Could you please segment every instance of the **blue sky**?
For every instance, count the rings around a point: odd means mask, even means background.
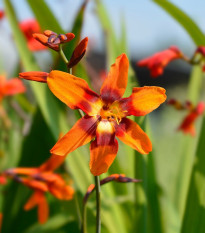
[[[108,11],[117,33],[119,34],[121,21],[120,20],[121,16],[123,15],[125,19],[127,30],[128,44],[132,56],[144,56],[174,44],[181,48],[189,54],[195,49],[195,46],[185,31],[165,12],[158,6],[151,1],[147,0],[140,1],[134,0],[124,1],[126,0],[102,0]],[[82,1],[83,0],[46,0],[60,22],[66,22],[66,28],[71,27],[74,16]],[[84,36],[89,36],[94,43],[95,49],[102,49],[102,32],[95,13],[94,5],[91,0],[86,11],[84,28],[83,33]],[[205,30],[205,18],[204,14],[205,4],[204,0],[174,0],[170,1],[173,2],[191,16],[199,25],[204,32]],[[21,20],[32,17],[32,13],[27,5],[25,0],[12,0],[13,3],[17,11],[19,19]],[[0,0],[0,7],[4,6],[2,0]]]

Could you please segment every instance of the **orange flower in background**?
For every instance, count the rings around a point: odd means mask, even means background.
[[[22,81],[17,78],[12,78],[14,79],[7,80],[5,75],[0,75],[0,102],[2,101],[3,97],[7,96],[11,96],[17,94],[24,93],[26,91],[25,87],[22,82]]]
[[[205,103],[200,101],[196,107],[189,101],[185,102],[185,104],[181,104],[179,101],[172,99],[168,101],[168,104],[172,105],[176,108],[174,109],[180,110],[187,109],[189,112],[183,120],[178,129],[179,130],[183,131],[186,134],[190,134],[193,136],[197,135],[196,134],[196,132],[194,124],[198,117],[203,114],[203,113],[205,109]]]
[[[128,79],[128,72],[129,62],[126,55],[122,54],[111,67],[111,69],[100,90],[100,96],[91,90],[85,80],[76,77],[67,73],[59,71],[51,71],[47,77],[47,84],[56,97],[73,109],[81,109],[87,114],[77,122],[66,135],[57,142],[51,150],[52,154],[63,156],[70,153],[79,147],[88,143],[92,140],[90,148],[90,169],[92,174],[96,176],[106,172],[112,163],[118,151],[118,143],[115,136],[125,143],[143,154],[149,153],[152,149],[151,142],[145,132],[133,121],[125,117],[130,115],[143,116],[149,113],[155,109],[166,100],[165,89],[158,87],[145,87],[133,88],[133,92],[131,96],[127,98],[122,98],[126,88]],[[29,78],[26,73],[20,74],[21,79],[27,76],[27,79],[38,81],[39,72]]]
[[[46,46],[56,51],[59,51],[60,49],[59,45],[65,43],[66,43],[74,39],[75,35],[73,33],[59,34],[56,33],[52,31],[48,30],[44,31],[43,34],[41,33],[35,33],[32,35],[35,40],[39,42],[44,46]]]
[[[160,75],[163,74],[164,68],[172,61],[177,59],[184,58],[184,56],[182,52],[176,47],[175,46],[171,46],[171,47],[163,51],[157,53],[153,55],[138,62],[137,65],[141,67],[146,67],[150,70],[151,74],[152,77],[155,78]]]
[[[25,20],[20,23],[19,25],[21,30],[25,36],[26,37],[28,46],[31,51],[38,51],[47,49],[47,47],[43,45],[33,38],[33,33],[40,33],[41,31],[40,27],[38,23],[35,19],[28,19],[30,20]]]
[[[12,178],[17,181],[34,190],[34,193],[27,202],[24,207],[25,210],[29,210],[36,206],[38,207],[38,219],[40,223],[44,223],[48,220],[49,210],[48,204],[46,200],[45,193],[48,192],[57,198],[61,200],[69,200],[73,198],[74,190],[70,185],[67,185],[65,181],[60,175],[53,172],[56,169],[64,162],[65,158],[64,156],[60,156],[52,155],[46,162],[39,167],[35,168],[25,168],[21,167],[17,168],[9,169],[4,172],[5,176]]]

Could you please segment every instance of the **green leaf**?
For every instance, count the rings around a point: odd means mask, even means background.
[[[155,159],[156,155],[154,150],[147,155],[142,155],[137,152],[135,154],[135,177],[138,179],[142,179],[142,181],[136,185],[135,212],[135,224],[133,224],[133,231],[144,233],[156,233],[154,232],[162,233],[163,231],[162,219],[159,200],[159,185],[156,177],[156,173],[155,169],[156,169]],[[147,117],[141,126],[146,132],[150,133],[149,119]]]
[[[51,30],[60,34],[60,33],[64,33],[64,31],[60,25],[44,0],[34,0],[36,1],[31,0],[27,0],[27,2],[31,8],[36,18],[40,25],[42,30]]]
[[[65,214],[59,214],[57,215],[56,215],[51,218],[44,224],[43,225],[37,224],[34,225],[24,232],[25,233],[53,233],[60,232],[59,229],[66,225],[70,222],[74,221],[74,218],[72,216],[68,216]],[[62,232],[64,232],[63,230]]]
[[[58,104],[56,99],[51,93],[47,86],[48,85],[42,85],[42,83],[31,82],[30,84],[35,95],[38,103],[43,114],[46,120],[46,121],[55,137],[57,138],[60,130],[59,129],[59,114],[61,111],[59,104]],[[26,71],[37,71],[40,69],[39,68],[35,60],[33,55],[27,46],[26,40],[21,31],[19,28],[17,19],[12,5],[10,1],[8,0],[4,0],[7,16],[11,25],[12,30],[14,39],[16,43],[19,54],[24,67]]]
[[[203,78],[202,73],[202,67],[199,65],[192,67],[191,75],[188,88],[188,95],[187,99],[191,101],[196,105],[199,99],[201,92]]]
[[[154,0],[152,1],[156,3],[160,6],[168,13],[179,23],[181,24],[181,25],[187,32],[195,43],[197,45],[205,45],[205,37],[203,33],[194,21],[186,14],[172,3],[166,0]]]
[[[182,228],[182,233],[188,233],[186,232],[193,233],[203,233],[205,228],[205,224],[204,220],[205,216],[205,165],[205,155],[204,157],[205,146],[204,141],[205,143],[205,117],[203,120],[200,137],[196,153],[193,170],[192,172],[188,195],[184,217]]]

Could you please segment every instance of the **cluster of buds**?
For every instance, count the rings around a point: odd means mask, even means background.
[[[194,65],[198,64],[202,65],[202,70],[205,71],[205,47],[201,46],[197,48],[194,54],[191,58],[186,57],[176,46],[171,46],[171,47],[167,49],[160,52],[156,53],[153,55],[138,62],[137,63],[138,66],[143,67],[147,67],[150,71],[151,77],[155,78],[163,74],[164,70],[164,69],[171,61],[179,59],[183,60],[187,62],[192,65]]]
[[[113,174],[105,178],[100,181],[100,186],[101,186],[109,182],[113,181],[121,183],[129,183],[131,182],[136,183],[142,181],[140,180],[135,179],[128,177],[127,177],[123,174]],[[88,188],[83,200],[84,205],[87,201],[90,195],[95,189],[95,185],[93,184],[91,184]]]
[[[69,42],[74,39],[75,35],[73,33],[59,34],[49,30],[47,30],[42,33],[34,33],[33,36],[35,39],[45,46],[46,46],[58,52],[62,49],[61,48],[60,46],[65,43]],[[84,39],[80,41],[80,42],[76,47],[73,52],[69,61],[66,61],[66,64],[68,68],[71,68],[77,64],[82,58],[85,54],[87,46],[88,41],[88,37],[85,37]]]
[[[60,49],[60,44],[66,43],[74,39],[75,35],[73,33],[59,34],[59,35],[56,33],[50,30],[46,30],[42,33],[34,33],[33,36],[35,39],[45,46],[46,46],[56,51],[59,51]]]
[[[200,102],[195,106],[189,101],[184,102],[186,103],[182,103],[174,99],[170,99],[167,103],[170,105],[172,105],[175,109],[180,110],[187,110],[188,112],[188,114],[187,114],[178,128],[178,130],[180,130],[184,132],[186,134],[190,134],[193,136],[195,136],[196,132],[195,128],[194,123],[200,115],[202,115],[205,109],[205,104],[204,102]]]
[[[61,175],[54,173],[54,170],[58,168],[63,162],[65,158],[64,156],[58,156],[52,155],[48,160],[39,167],[31,168],[20,167],[16,168],[9,169],[3,172],[0,177],[0,183],[5,184],[7,179],[9,178],[28,187],[34,191],[33,195],[30,198],[24,206],[24,210],[29,210],[36,206],[38,207],[38,219],[41,224],[46,223],[49,213],[49,208],[46,200],[45,193],[49,192],[51,194],[58,199],[63,200],[69,200],[73,198],[74,190],[70,185],[68,185]]]

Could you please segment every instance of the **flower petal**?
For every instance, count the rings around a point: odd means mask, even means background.
[[[117,58],[115,62],[111,67],[110,71],[101,88],[101,95],[102,99],[106,102],[112,102],[122,97],[125,91],[127,85],[128,75],[129,61],[126,55],[124,54],[123,54],[118,57]]]
[[[200,115],[198,114],[194,111],[194,112],[189,113],[184,119],[178,129],[179,130],[183,131],[186,134],[192,134],[190,135],[195,136],[196,132],[195,130],[194,123],[198,117]]]
[[[34,192],[24,206],[24,210],[26,210],[26,211],[31,209],[35,207],[38,203],[38,201],[39,191],[35,191],[37,192]]]
[[[67,66],[69,68],[73,67],[74,66],[81,60],[84,55],[85,54],[88,42],[88,37],[85,37],[76,47]]]
[[[43,224],[47,221],[49,214],[49,207],[46,199],[43,193],[42,193],[41,196],[39,196],[38,212],[38,221],[42,224]]]
[[[35,71],[37,72],[25,72],[19,73],[19,77],[24,79],[34,81],[46,83],[47,82],[47,78],[49,74],[45,72]]]
[[[40,181],[35,180],[26,178],[22,178],[22,183],[30,188],[41,191],[45,192],[48,191],[48,188],[46,184]]]
[[[61,200],[69,200],[73,198],[74,190],[71,186],[67,185],[66,184],[64,180],[59,176],[58,175],[58,179],[54,180],[56,181],[48,185],[49,189],[49,192],[57,198]]]
[[[119,102],[121,106],[122,110],[125,114],[125,116],[128,115],[143,116],[151,112],[155,109],[159,107],[159,105],[165,101],[166,97],[165,92],[167,91],[163,88],[154,86],[144,86],[146,87],[141,87],[133,88],[133,91],[131,96],[130,97],[121,99]]]
[[[4,86],[4,91],[3,89],[4,95],[13,95],[23,93],[27,90],[26,89],[22,82],[22,81],[17,78],[12,78],[14,79],[7,80]]]
[[[63,156],[69,153],[70,153],[79,147],[86,144],[92,140],[95,136],[95,133],[98,119],[94,117],[90,117],[86,115],[82,118],[76,122],[76,123],[66,135],[59,140],[58,141],[51,150],[50,152],[53,154]]]
[[[45,223],[46,222],[48,218],[49,210],[48,204],[45,197],[43,192],[39,191],[35,191],[33,195],[32,195],[24,206],[24,210],[26,210],[26,211],[31,209],[37,205],[38,207],[38,219],[41,224]]]
[[[99,175],[106,172],[113,162],[116,156],[118,149],[118,143],[116,139],[115,138],[115,131],[113,126],[112,123],[106,120],[102,120],[98,125],[96,132],[96,139],[91,143],[90,150],[91,151],[90,158],[90,167],[91,173],[95,176]]]
[[[173,60],[179,59],[184,57],[183,53],[176,47],[175,46],[171,46],[171,47],[167,49],[157,53],[153,55],[138,62],[137,65],[143,67],[147,67],[150,69],[151,75],[154,79],[155,78],[163,73],[165,66]]]
[[[142,154],[148,154],[151,150],[152,152],[152,145],[150,140],[146,133],[140,128],[140,126],[133,121],[127,118],[123,118],[119,125],[116,124],[115,127],[116,131],[116,135],[121,141],[130,146]]]
[[[59,167],[64,161],[65,160],[65,156],[51,155],[51,157],[44,163],[39,167],[40,171],[47,171],[45,172],[53,171]]]
[[[101,102],[98,95],[90,89],[86,81],[82,79],[76,77],[70,74],[64,72],[58,71],[52,71],[49,75],[47,81],[50,89],[56,97],[73,109],[81,109],[85,112],[90,115],[96,115],[101,107]]]

